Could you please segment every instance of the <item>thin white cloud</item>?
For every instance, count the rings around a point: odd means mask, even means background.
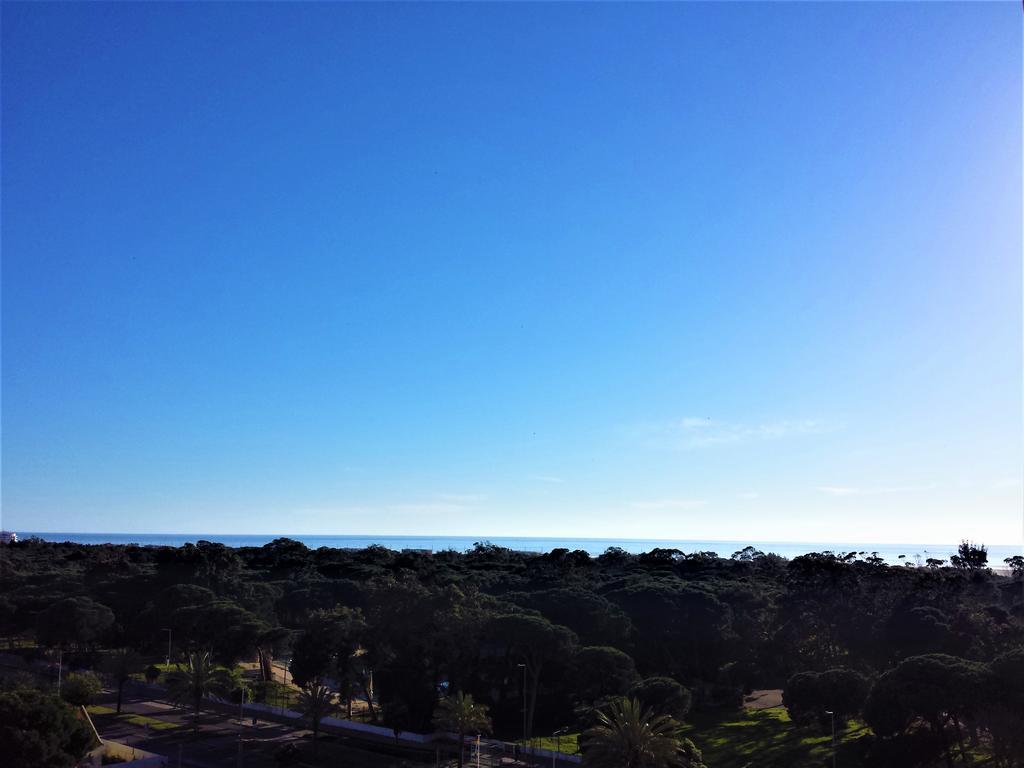
[[[437,499],[444,502],[459,504],[478,504],[487,500],[486,494],[472,493],[444,493],[437,495]]]
[[[450,502],[414,502],[389,505],[379,508],[383,512],[406,513],[425,515],[444,515],[477,510],[481,508],[476,505],[462,504]]]
[[[701,508],[707,505],[707,501],[698,499],[657,499],[651,500],[632,501],[629,505],[632,509],[649,511],[652,510],[685,510]]]
[[[759,498],[760,494],[756,492],[743,492],[737,493],[737,498],[747,500],[751,500]]]
[[[685,443],[690,447],[698,447],[708,445],[736,443],[778,439],[793,435],[817,434],[826,431],[826,426],[822,421],[815,419],[787,420],[749,424],[739,423],[721,422],[708,418],[704,419],[689,417],[682,420],[680,424]]]
[[[424,499],[414,499],[406,501],[388,503],[347,505],[331,508],[296,510],[305,513],[315,513],[321,515],[357,515],[363,517],[383,516],[390,514],[435,515],[441,516],[481,510],[488,497],[482,494],[467,494],[449,493],[445,494],[436,494]]]
[[[909,493],[931,490],[935,488],[935,484],[927,485],[882,487],[820,486],[816,489],[820,492],[834,497],[867,496]]]
[[[634,436],[642,441],[655,446],[689,450],[719,445],[735,445],[776,440],[797,436],[815,435],[835,431],[839,426],[820,419],[804,418],[747,423],[722,421],[708,417],[695,417],[691,416],[666,424],[644,424],[633,429]]]
[[[850,487],[832,486],[821,486],[816,489],[823,493],[834,496],[846,496],[859,495],[862,493],[862,489]]]
[[[559,477],[555,476],[539,475],[533,475],[530,479],[545,483],[554,484],[561,484],[565,482],[564,478]]]

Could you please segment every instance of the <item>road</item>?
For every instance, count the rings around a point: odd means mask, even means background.
[[[171,768],[180,765],[184,768],[235,768],[241,764],[249,768],[277,768],[274,753],[289,741],[297,744],[307,756],[312,754],[312,732],[292,721],[261,715],[254,726],[251,715],[239,725],[237,709],[207,703],[198,721],[198,728],[193,730],[191,713],[152,697],[144,685],[135,690],[126,690],[120,716],[115,713],[116,695],[107,692],[97,701],[102,713],[91,715],[101,737],[170,757]],[[403,768],[436,764],[435,753],[425,750],[415,751],[398,747],[386,741],[378,745],[360,744],[352,739],[334,734],[325,729],[319,739],[320,765],[366,766],[370,768]]]
[[[274,754],[287,743],[294,743],[301,749],[307,761],[311,762],[313,747],[311,730],[293,719],[271,713],[260,713],[254,724],[251,712],[239,723],[237,706],[206,702],[194,730],[191,711],[177,708],[163,699],[163,688],[142,684],[126,686],[121,715],[115,714],[116,698],[113,692],[105,692],[97,702],[101,712],[93,715],[94,724],[102,737],[170,757],[170,767],[193,768],[277,768]],[[413,747],[386,737],[363,734],[357,736],[323,725],[317,744],[320,765],[339,765],[372,768],[423,768],[454,763],[454,752],[442,746]],[[514,759],[500,750],[484,747],[479,763],[482,768],[527,768],[527,764]],[[467,747],[467,766],[476,766],[476,758]],[[560,761],[558,768],[578,768],[578,764]],[[538,764],[545,766],[551,764],[545,759]]]

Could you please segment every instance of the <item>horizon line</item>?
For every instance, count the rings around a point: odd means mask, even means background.
[[[781,544],[797,545],[832,544],[879,546],[956,547],[960,542],[939,542],[808,540],[710,539],[667,538],[655,537],[629,537],[554,535],[524,535],[504,534],[487,536],[475,534],[360,534],[338,533],[251,533],[181,532],[51,531],[24,530],[25,534],[59,535],[164,536],[195,537],[197,541],[207,536],[214,537],[282,538],[296,540],[302,537],[380,539],[477,539],[480,544],[500,539],[522,539],[543,541],[632,542],[697,543],[740,545],[756,543],[764,545]],[[998,542],[993,546],[1024,546],[1024,541]],[[960,539],[985,546],[989,546],[988,542]],[[18,533],[15,529],[4,528],[3,531]]]

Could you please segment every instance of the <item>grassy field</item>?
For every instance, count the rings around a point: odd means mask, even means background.
[[[831,737],[796,728],[782,707],[716,715],[695,716],[684,726],[684,734],[699,747],[709,768],[823,768],[831,765]],[[863,764],[856,741],[870,732],[863,724],[854,722],[839,737],[838,762],[846,768],[857,768]],[[561,735],[557,748],[565,754],[577,754],[579,733]],[[534,747],[556,750],[556,740],[552,737],[541,737],[531,742]]]
[[[557,738],[552,736],[536,737],[530,740],[529,746],[537,749],[556,750],[566,754],[577,754],[579,750],[578,745],[579,733],[574,732],[564,734]],[[517,743],[522,746],[525,742],[520,739]]]
[[[830,736],[817,734],[809,730],[795,728],[784,708],[771,708],[760,710],[751,710],[722,717],[696,716],[685,727],[684,732],[703,752],[705,763],[711,768],[822,768],[831,765],[832,752]],[[857,740],[870,732],[862,723],[853,722],[839,736],[838,762],[846,768],[856,768],[863,765]]]
[[[123,713],[117,716],[119,719],[135,725],[143,726],[147,725],[154,730],[170,730],[180,727],[178,724],[143,715],[128,713]],[[107,715],[115,715],[117,711],[113,708],[101,705],[90,705],[86,707],[90,715],[94,716]]]

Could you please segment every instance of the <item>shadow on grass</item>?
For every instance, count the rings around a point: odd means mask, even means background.
[[[832,764],[831,736],[819,735],[810,730],[796,728],[783,708],[771,708],[755,711],[694,715],[685,728],[685,733],[703,752],[705,763],[711,768],[823,768]],[[838,758],[845,768],[857,768],[863,765],[863,750],[857,740],[870,733],[863,724],[853,722],[839,736]]]

